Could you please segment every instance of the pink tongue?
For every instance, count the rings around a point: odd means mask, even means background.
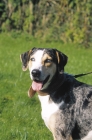
[[[38,83],[34,81],[33,80],[32,85],[33,90],[37,91],[41,90],[42,86],[42,83]]]

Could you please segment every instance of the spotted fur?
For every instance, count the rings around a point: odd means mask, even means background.
[[[92,86],[86,84],[78,81],[72,76],[68,74],[64,73],[64,68],[67,62],[68,57],[66,55],[59,51],[55,49],[35,48],[33,48],[33,49],[21,55],[21,58],[23,65],[24,70],[28,68],[30,72],[30,76],[33,81],[35,81],[36,85],[40,85],[42,81],[43,85],[43,86],[38,92],[38,96],[41,103],[42,110],[41,115],[42,113],[42,118],[44,121],[49,130],[52,132],[54,140],[92,140]],[[34,91],[32,87],[30,87],[29,92],[29,96],[33,96],[34,95],[36,91]],[[33,70],[35,70],[33,74],[32,75]]]

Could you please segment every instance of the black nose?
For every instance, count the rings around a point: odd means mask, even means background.
[[[41,72],[39,70],[35,69],[33,71],[32,69],[32,73],[31,71],[33,77],[37,77],[38,78],[39,77]]]

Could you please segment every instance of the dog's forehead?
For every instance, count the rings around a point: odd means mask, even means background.
[[[55,56],[55,52],[54,49],[46,49],[45,48],[44,53],[47,53],[49,56],[54,57]]]
[[[37,58],[42,57],[44,53],[44,50],[38,50],[36,51],[35,51],[33,55],[31,55]]]
[[[44,53],[44,50],[35,50],[37,51],[33,51],[35,52],[31,54],[31,57],[35,58],[36,61],[41,61],[42,58]]]
[[[31,56],[33,56],[37,58],[40,57],[38,58],[42,58],[44,55],[47,56],[51,57],[53,60],[55,57],[55,53],[53,49],[49,49],[39,48],[38,49],[34,49],[32,53],[31,52]]]

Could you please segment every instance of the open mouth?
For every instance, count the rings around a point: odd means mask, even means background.
[[[50,75],[48,75],[43,82],[43,86],[46,82],[47,84],[47,82],[49,79]]]
[[[45,79],[44,81],[40,81],[36,79],[33,80],[32,85],[33,90],[37,91],[41,90],[45,83],[46,84],[48,82],[50,75],[48,75]]]

